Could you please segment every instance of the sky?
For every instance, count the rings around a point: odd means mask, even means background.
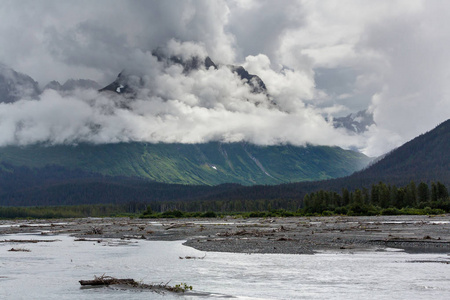
[[[247,0],[133,1],[129,0],[63,1],[10,1],[0,0],[0,62],[19,72],[29,75],[43,87],[52,79],[63,83],[68,79],[92,79],[103,85],[110,84],[123,69],[142,78],[138,97],[123,104],[124,99],[91,90],[62,94],[47,89],[38,100],[23,99],[12,104],[0,104],[0,145],[42,143],[55,144],[85,142],[101,143],[135,141],[196,143],[217,140],[226,142],[245,141],[263,145],[280,143],[334,145],[358,150],[370,156],[378,156],[433,128],[450,117],[450,27],[446,25],[450,15],[450,2],[434,0],[405,0],[353,1]],[[150,53],[158,47],[185,57],[209,57],[220,67],[216,70],[203,69],[186,74],[178,66],[163,66]],[[331,119],[367,108],[373,114],[375,123],[365,133],[356,135],[333,127]],[[264,80],[269,96],[251,94],[251,89],[225,66],[241,65]]]

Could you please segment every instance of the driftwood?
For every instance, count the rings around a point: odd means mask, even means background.
[[[179,259],[195,259],[193,260],[198,259],[204,259],[206,256],[206,254],[202,257],[189,256],[181,257],[180,255]]]
[[[94,242],[100,243],[103,241],[100,239],[90,239],[82,238],[78,238],[73,241],[79,241]]]
[[[232,232],[226,231],[228,232],[220,233],[215,234],[218,236],[223,236],[227,237],[234,236],[251,235],[252,235],[256,236],[260,234],[260,232],[254,231],[246,231],[244,228],[243,230]]]
[[[92,227],[91,230],[88,231],[84,234],[89,235],[99,235],[103,234],[103,229],[100,227]]]
[[[52,242],[61,241],[57,239],[53,240],[22,240],[12,239],[10,240],[0,240],[0,243],[35,243],[48,242]]]
[[[143,234],[141,235],[123,235],[121,239],[146,239],[146,238]]]
[[[232,232],[226,231],[228,232],[220,233],[215,234],[218,236],[230,237],[235,236],[246,236],[259,237],[270,236],[274,235],[274,232],[278,232],[278,229],[274,229],[269,231],[260,231],[258,230],[248,231],[244,229],[243,230]]]
[[[183,293],[189,290],[192,290],[192,286],[190,286],[184,283],[178,284],[174,286],[167,285],[169,283],[163,284],[164,283],[158,284],[146,284],[137,282],[133,279],[120,279],[109,276],[102,275],[101,277],[94,276],[94,280],[79,280],[79,283],[83,286],[100,286],[119,285],[123,285],[128,286],[132,288],[135,288],[151,290],[157,293],[171,292],[178,293]]]
[[[12,248],[7,251],[11,252],[31,252],[31,250],[23,248]]]
[[[411,260],[413,261],[408,261],[406,262],[415,263],[437,263],[450,264],[450,261],[446,261],[434,260]]]
[[[275,240],[278,241],[293,241],[293,239],[291,238],[285,237],[281,237]]]
[[[119,279],[107,276],[100,276],[102,277],[97,277],[96,276],[94,280],[80,280],[79,283],[83,286],[89,285],[94,286],[98,286],[105,285],[105,286],[109,285],[118,284],[124,284],[135,285],[138,283],[133,279]]]
[[[192,223],[188,222],[190,223],[172,223],[165,228],[165,230],[173,229],[176,228],[187,227],[191,227],[195,225],[196,224]]]

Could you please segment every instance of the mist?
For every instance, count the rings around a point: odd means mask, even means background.
[[[136,92],[131,95],[119,94],[113,91],[77,90],[70,92],[60,92],[49,89],[44,91],[38,100],[20,100],[14,103],[0,104],[0,145],[22,145],[41,143],[50,145],[59,144],[76,144],[81,142],[98,143],[111,143],[137,141],[143,142],[192,143],[202,143],[210,141],[233,142],[244,141],[260,145],[287,144],[304,145],[308,144],[339,145],[343,147],[352,147],[359,146],[360,140],[355,136],[350,136],[343,131],[338,131],[322,116],[321,111],[308,106],[302,101],[302,97],[310,97],[307,91],[302,91],[289,82],[300,79],[289,73],[277,73],[269,68],[270,63],[267,57],[263,57],[248,59],[253,68],[262,68],[268,93],[254,93],[252,85],[239,77],[228,65],[219,65],[217,69],[203,67],[186,72],[181,64],[160,61],[150,52],[137,54],[137,59],[141,62],[140,75],[135,75],[136,68],[126,70],[120,75],[131,73],[127,77],[129,88]],[[171,40],[166,49],[170,55],[184,55],[184,59],[199,58],[204,61],[206,57],[206,50],[190,42],[182,43]]]
[[[0,145],[103,143],[138,141],[195,143],[213,141],[231,142],[242,141],[263,145],[286,143],[297,145],[315,144],[357,149],[371,156],[380,155],[429,130],[450,117],[450,104],[448,83],[450,33],[446,23],[450,15],[450,6],[440,1],[377,1],[369,6],[359,1],[207,1],[81,1],[73,2],[45,0],[41,1],[3,1],[0,13],[0,62],[35,79],[42,89],[50,80],[91,79],[104,86],[115,80],[118,73],[123,71],[136,81],[134,98],[93,90],[76,90],[69,93],[46,90],[36,99],[25,96],[14,103],[0,103]],[[366,108],[373,114],[375,123],[363,133],[357,134],[333,127],[332,119]],[[200,68],[186,73],[180,65],[158,61],[151,51],[161,47],[170,55],[177,55],[185,59],[208,56],[218,65],[217,69]],[[241,65],[264,81],[268,93],[253,93],[251,87],[230,70],[229,65]]]

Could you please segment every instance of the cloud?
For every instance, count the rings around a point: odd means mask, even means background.
[[[385,67],[378,72],[383,79],[381,89],[372,97],[371,108],[378,126],[383,132],[379,131],[373,135],[367,146],[368,149],[374,148],[376,144],[383,144],[386,136],[398,142],[389,144],[388,149],[410,139],[432,128],[450,117],[450,89],[448,85],[448,78],[450,78],[450,64],[447,50],[450,45],[450,36],[443,29],[450,13],[450,8],[439,1],[423,2],[423,7],[419,10],[410,12],[407,18],[389,17],[380,22],[374,23],[367,29],[365,38],[361,41],[361,47],[369,48],[383,58]]]
[[[124,69],[142,81],[138,98],[122,108],[117,104],[125,101],[93,91],[77,91],[68,96],[46,91],[39,101],[20,101],[12,105],[0,104],[0,144],[41,142],[62,143],[81,141],[108,142],[136,140],[197,142],[216,139],[227,141],[246,140],[258,143],[310,143],[356,147],[370,155],[379,155],[432,128],[449,117],[450,105],[448,83],[450,33],[446,22],[450,15],[449,6],[442,2],[418,0],[376,1],[369,6],[361,1],[308,1],[294,0],[276,1],[236,0],[157,1],[81,0],[76,2],[48,0],[36,1],[3,1],[0,13],[0,61],[20,72],[30,75],[43,86],[51,80],[65,81],[70,78],[93,79],[106,86]],[[172,53],[184,57],[209,55],[221,67],[217,70],[199,70],[185,75],[181,67],[160,64],[150,52],[161,46]],[[363,135],[354,136],[333,128],[329,121],[334,116],[340,116],[366,108],[372,111],[377,124]],[[251,73],[260,76],[265,83],[270,97],[254,94],[227,68],[227,64],[242,65]],[[71,110],[74,116],[65,116]]]
[[[278,64],[276,53],[284,38],[284,33],[304,25],[304,18],[305,18],[303,6],[296,1],[286,0],[279,0],[276,5],[270,0],[229,1],[230,13],[229,20],[225,27],[234,35],[236,42],[236,49],[239,57],[242,61],[248,55],[256,56],[259,54],[264,54],[269,56],[274,60],[274,64]]]
[[[225,31],[224,27],[228,20],[229,11],[226,2],[201,0],[193,1],[131,1],[109,0],[90,1],[82,0],[76,2],[48,0],[39,1],[25,0],[19,3],[15,1],[7,1],[3,3],[0,18],[2,25],[0,29],[0,60],[17,70],[30,75],[44,85],[48,82],[55,79],[63,82],[69,78],[78,78],[82,76],[106,83],[129,63],[133,63],[132,53],[150,51],[166,43],[172,39],[201,43],[216,62],[233,63],[234,55],[233,45],[234,41],[233,35]]]
[[[289,90],[289,83],[285,89],[278,87],[277,82],[289,82],[298,78],[290,72],[279,74],[269,68],[270,62],[267,57],[251,57],[247,60],[256,70],[260,69],[270,83],[274,77],[275,85],[268,85],[268,91],[273,93],[272,98],[263,93],[253,93],[251,86],[244,81],[226,65],[207,69],[203,67],[186,73],[180,64],[165,65],[148,52],[140,60],[149,62],[152,71],[141,75],[138,80],[129,82],[138,93],[135,97],[130,98],[110,92],[98,92],[94,90],[76,90],[70,93],[60,93],[48,89],[41,95],[39,100],[23,100],[10,104],[0,104],[0,145],[18,144],[23,145],[35,143],[54,144],[72,144],[81,142],[108,143],[133,141],[199,143],[215,140],[226,142],[246,141],[261,145],[287,143],[302,145],[309,143],[325,145],[360,146],[358,138],[335,130],[317,110],[302,103],[302,95],[308,96],[308,91],[304,92],[299,89]],[[205,49],[191,43],[184,44],[172,40],[167,46],[169,53],[176,53],[182,49],[189,49],[193,55],[206,54]]]

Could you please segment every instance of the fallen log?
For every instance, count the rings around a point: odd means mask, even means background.
[[[138,283],[133,279],[122,279],[107,277],[109,278],[101,277],[97,277],[93,280],[79,280],[79,283],[83,286],[89,285],[94,286],[106,285],[121,284],[135,285]]]
[[[101,277],[94,276],[94,280],[79,280],[79,283],[83,286],[99,286],[120,285],[127,286],[131,288],[135,288],[151,290],[158,293],[170,292],[179,293],[183,293],[192,290],[193,288],[185,283],[181,283],[174,286],[167,285],[169,283],[163,284],[146,284],[137,282],[132,279],[120,279],[109,276],[102,275]]]
[[[169,226],[164,229],[166,230],[173,229],[183,227],[191,227],[195,225],[196,224],[192,223],[188,222],[190,223],[172,223],[168,225]]]
[[[11,239],[9,240],[0,240],[0,243],[36,243],[51,242],[62,241],[57,239],[53,240],[33,240],[35,239],[29,240],[25,240]]]
[[[31,250],[23,248],[11,248],[11,249],[7,251],[11,252],[31,252]]]
[[[434,260],[411,260],[413,261],[408,261],[406,262],[415,263],[437,263],[450,264],[450,261],[446,261]]]
[[[202,257],[189,256],[181,257],[180,255],[179,259],[195,259],[193,260],[198,259],[204,259],[206,256],[206,254]]]

